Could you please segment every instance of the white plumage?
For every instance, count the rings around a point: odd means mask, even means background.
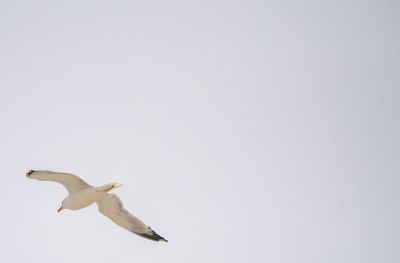
[[[89,185],[86,181],[79,177],[72,174],[55,172],[44,170],[37,171],[31,170],[26,175],[28,178],[43,181],[52,181],[60,183],[68,190],[69,194],[63,201],[59,211],[65,208],[73,210],[81,209],[90,205],[95,202],[97,203],[99,211],[120,226],[132,232],[145,238],[157,241],[163,241],[167,242],[168,241],[155,232],[148,226],[130,213],[125,209],[121,200],[116,194],[108,194],[109,191],[122,186],[121,184],[113,182],[102,186],[96,187]]]

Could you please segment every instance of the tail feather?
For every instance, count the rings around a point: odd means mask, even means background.
[[[123,184],[115,182],[111,182],[111,183],[106,184],[102,186],[96,187],[96,190],[102,192],[107,192],[123,186]]]

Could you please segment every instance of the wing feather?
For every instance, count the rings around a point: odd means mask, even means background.
[[[127,211],[124,207],[122,202],[119,197],[115,194],[107,194],[106,196],[97,202],[99,212],[111,219],[115,223],[120,226],[132,232],[145,238],[157,241],[163,241],[168,242],[164,238],[160,236],[149,227],[140,220]]]
[[[69,194],[80,191],[86,188],[91,187],[86,181],[79,177],[75,175],[67,173],[62,173],[45,170],[41,170],[37,171],[30,170],[27,174],[27,178],[34,179],[42,181],[51,181],[56,182],[61,184],[68,190]]]

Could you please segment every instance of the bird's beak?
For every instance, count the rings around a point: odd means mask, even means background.
[[[63,207],[62,206],[56,211],[59,212],[64,209],[63,208]]]

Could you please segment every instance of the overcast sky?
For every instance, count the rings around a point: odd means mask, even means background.
[[[400,1],[77,1],[4,1],[0,2],[0,173],[1,179],[0,262],[203,262],[333,262],[400,262],[400,141],[399,137],[400,37]],[[83,210],[55,212],[68,192],[56,183],[27,180],[25,173],[30,169],[46,169],[75,173],[95,186],[118,180],[126,185],[116,191],[124,201],[127,208],[170,242],[165,243],[151,242],[120,228],[98,212],[95,205]]]

